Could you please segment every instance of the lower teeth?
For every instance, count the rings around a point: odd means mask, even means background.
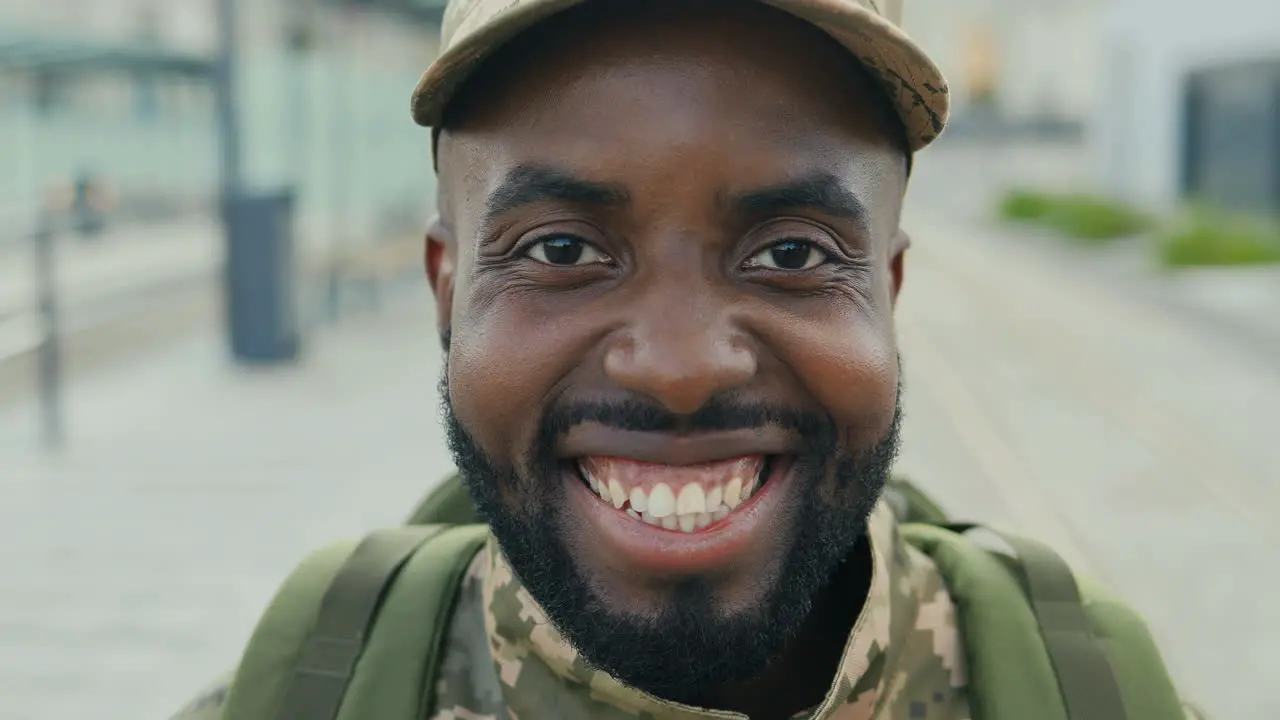
[[[721,503],[715,511],[711,512],[676,514],[670,514],[661,518],[655,517],[649,513],[638,513],[630,507],[626,508],[626,513],[631,517],[651,525],[669,530],[677,530],[688,533],[696,532],[726,518],[733,510],[727,504]]]

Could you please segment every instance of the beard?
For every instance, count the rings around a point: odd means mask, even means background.
[[[869,518],[882,493],[898,451],[901,416],[901,383],[890,428],[870,447],[851,452],[841,449],[833,423],[826,416],[736,401],[732,396],[716,396],[692,416],[675,416],[651,401],[556,404],[541,417],[533,444],[520,455],[524,471],[493,461],[453,411],[445,366],[441,384],[443,410],[450,448],[464,483],[518,578],[559,630],[588,663],[628,685],[667,700],[694,705],[713,691],[758,677],[800,631],[816,599],[865,535]],[[585,421],[636,431],[725,431],[774,425],[793,432],[803,441],[786,482],[793,482],[790,532],[776,572],[762,587],[754,605],[728,612],[718,608],[710,578],[692,577],[671,582],[662,608],[653,616],[630,615],[609,607],[575,559],[566,540],[574,522],[564,498],[563,465],[555,453],[556,442],[563,432]]]

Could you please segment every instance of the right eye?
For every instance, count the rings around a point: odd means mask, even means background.
[[[532,259],[543,264],[557,266],[575,266],[609,262],[610,258],[592,245],[578,238],[568,235],[551,235],[537,241],[529,246],[525,253]]]

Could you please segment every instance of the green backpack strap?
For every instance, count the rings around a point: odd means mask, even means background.
[[[1062,558],[1047,546],[1037,541],[988,529],[999,536],[1016,554],[1008,565],[1026,596],[1037,622],[1038,630],[1055,673],[1068,716],[1073,720],[1126,720],[1125,704],[1105,650],[1093,633],[1073,572]],[[980,525],[950,525],[952,531],[963,534]]]
[[[985,549],[962,535],[979,525],[936,526],[915,524],[902,526],[906,539],[934,559],[952,594],[969,661],[970,688],[975,720],[1004,720],[1033,717],[1049,720],[1160,720],[1183,717],[1183,709],[1146,626],[1132,610],[1094,584],[1079,581],[1064,560],[1042,543],[1007,533],[996,532],[1016,554],[1012,558]]]
[[[311,555],[288,577],[255,630],[235,676],[223,718],[230,720],[344,720],[364,717],[415,720],[431,709],[443,641],[462,577],[487,536],[487,527],[476,525],[449,527],[435,525],[394,528],[375,532],[358,543],[338,543]]]

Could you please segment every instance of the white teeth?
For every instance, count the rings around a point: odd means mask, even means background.
[[[625,512],[629,517],[653,526],[690,533],[698,531],[724,519],[750,497],[757,489],[759,479],[735,477],[722,486],[716,485],[707,490],[699,482],[686,483],[677,495],[668,483],[658,483],[648,493],[642,487],[625,488],[618,479],[602,481],[582,468],[583,476],[591,487],[604,501]]]
[[[706,492],[706,499],[705,506],[707,511],[712,512],[716,510],[721,504],[723,497],[723,489],[720,485],[716,485]]]
[[[681,515],[702,513],[707,511],[705,492],[698,482],[690,482],[681,490],[676,502],[676,512]]]
[[[742,501],[742,480],[738,477],[733,477],[725,487],[723,502],[731,509],[735,509]]]
[[[628,497],[627,493],[618,480],[614,479],[609,481],[608,485],[610,498],[615,508],[620,509],[627,503]]]
[[[671,516],[676,510],[676,499],[670,487],[664,483],[658,483],[650,493],[648,500],[648,513],[657,518],[662,519]]]
[[[629,498],[631,507],[638,512],[643,513],[647,511],[648,507],[648,498],[645,492],[642,488],[637,487],[632,489]]]

